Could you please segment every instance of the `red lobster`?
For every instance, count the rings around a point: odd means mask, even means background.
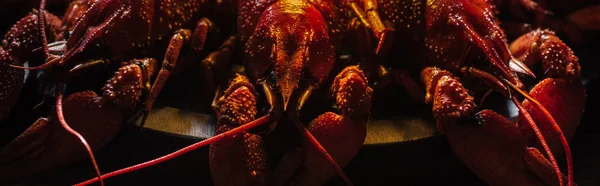
[[[59,41],[49,44],[46,35],[46,25],[39,24],[39,33],[34,32],[38,27],[28,24],[33,31],[22,29],[17,31],[28,31],[25,36],[40,36],[42,50],[46,56],[47,62],[39,66],[24,68],[32,70],[41,69],[50,77],[55,77],[56,89],[56,119],[71,134],[77,136],[85,147],[99,176],[101,172],[95,162],[92,151],[100,148],[113,138],[122,126],[123,120],[135,121],[142,116],[142,127],[150,108],[170,74],[178,59],[181,48],[192,43],[194,50],[201,50],[208,34],[214,31],[213,23],[202,17],[206,15],[213,15],[211,11],[219,5],[215,2],[193,1],[160,1],[92,0],[75,2],[70,5],[62,28],[68,38],[67,42]],[[83,157],[80,149],[74,144],[72,139],[52,121],[42,118],[17,138],[1,150],[2,162],[2,180],[9,180],[67,164]],[[121,66],[104,87],[102,97],[91,91],[76,92],[62,101],[63,84],[68,83],[84,71],[104,65],[109,66],[114,64]],[[153,50],[159,51],[166,50],[159,72],[157,60],[142,57],[152,54]],[[39,15],[45,15],[45,0],[40,5]],[[45,23],[45,16],[40,16],[38,22]],[[184,29],[179,28],[191,28],[195,26],[194,32]],[[121,64],[110,61],[130,61]],[[21,68],[20,64],[16,64],[12,67]],[[24,51],[20,56],[28,56]],[[29,152],[28,156],[18,157]],[[52,31],[57,30],[53,24]]]
[[[398,62],[391,62],[385,65],[398,69],[408,69],[415,78],[418,73],[425,87],[425,102],[433,105],[432,110],[439,130],[446,135],[453,150],[468,167],[489,184],[496,185],[564,184],[564,179],[553,154],[557,153],[555,146],[562,145],[566,154],[568,174],[568,184],[573,185],[573,173],[568,139],[573,135],[584,108],[585,91],[579,76],[580,67],[576,55],[551,31],[536,30],[516,40],[509,49],[504,33],[495,17],[495,8],[485,0],[467,1],[432,0],[412,1],[384,1],[364,0],[364,16],[365,25],[371,25],[373,32],[383,45],[377,49],[380,55],[387,55],[386,51],[390,51],[390,59],[409,59]],[[491,91],[496,91],[512,100],[520,113],[518,125],[513,124],[507,119],[491,110],[475,111],[481,109],[476,106],[475,99],[484,100]],[[543,75],[549,77],[538,83],[528,94],[523,90],[525,85],[517,73],[535,77],[534,73],[528,68],[541,61]],[[530,148],[537,137],[546,154],[542,155],[536,148]],[[382,28],[393,29],[393,35],[381,33]],[[518,94],[524,96],[526,100],[522,105],[517,98]],[[406,86],[409,91],[419,93],[410,86]],[[552,179],[552,168],[557,179]]]
[[[38,37],[34,37],[39,33],[37,25],[38,25],[38,17],[40,14],[34,11],[17,22],[6,34],[2,42],[2,46],[0,49],[0,74],[2,74],[2,82],[0,82],[0,121],[4,120],[18,99],[24,80],[25,70],[13,68],[8,65],[21,65],[28,61],[30,65],[34,64],[36,57],[40,56],[41,52],[31,54],[31,51],[41,46],[41,41]],[[47,30],[49,38],[54,39],[60,37],[59,34],[60,20],[55,16],[48,13],[42,14],[48,17],[46,22],[48,29]]]
[[[247,0],[238,2],[238,34],[244,49],[244,65],[249,77],[239,74],[234,78],[221,96],[217,96],[213,104],[217,115],[217,135],[162,157],[103,175],[103,179],[160,163],[190,151],[210,144],[210,167],[214,183],[218,185],[256,185],[273,184],[322,185],[337,172],[347,184],[351,184],[341,168],[349,162],[363,144],[366,133],[366,123],[370,116],[370,109],[372,90],[367,83],[367,78],[357,66],[346,67],[331,81],[329,75],[334,72],[336,66],[336,52],[340,49],[344,34],[356,31],[347,26],[350,22],[344,11],[352,11],[348,5],[333,1],[313,1],[283,0],[259,1]],[[274,170],[267,160],[272,151],[267,151],[266,145],[269,134],[261,135],[250,133],[251,128],[271,123],[269,128],[281,128],[291,124],[305,137],[299,148],[288,151]],[[320,115],[306,126],[299,121],[302,109],[311,95],[318,95],[319,87],[330,84],[340,114],[329,112]],[[260,113],[256,106],[260,98],[265,99],[269,107],[264,116],[254,119]],[[228,54],[236,47],[225,45],[220,50],[210,55]],[[256,97],[255,86],[261,87],[264,97]],[[99,180],[96,178],[77,184],[82,185],[90,184]],[[227,63],[227,61],[216,61],[216,63]],[[280,132],[276,129],[272,129],[273,133]]]

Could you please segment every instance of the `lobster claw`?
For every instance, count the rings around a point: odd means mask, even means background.
[[[38,16],[36,9],[33,12],[24,17],[12,26],[10,30],[6,34],[3,39],[0,48],[0,72],[1,76],[0,83],[0,121],[2,121],[9,113],[11,109],[16,103],[23,85],[25,73],[24,69],[18,69],[10,66],[21,66],[28,61],[30,66],[36,61],[36,57],[40,57],[41,52],[31,53],[35,48],[40,47],[41,43],[39,37],[34,37],[38,35]],[[47,35],[53,40],[58,37],[58,28],[61,22],[57,17],[49,13],[46,13],[46,19]]]
[[[221,141],[215,142],[210,145],[209,156],[209,164],[213,180],[216,185],[265,185],[270,172],[267,160],[267,154],[264,141],[261,136],[252,133],[247,131],[241,133],[227,138]],[[257,112],[255,94],[253,85],[249,83],[247,78],[238,74],[233,80],[223,96],[215,103],[218,117],[217,126],[215,134],[221,134],[245,123],[255,120],[255,116]]]
[[[22,179],[40,172],[59,167],[64,166],[86,157],[85,149],[76,138],[70,134],[61,126],[57,120],[50,120],[42,118],[29,128],[22,134],[0,150],[0,180],[15,180]],[[76,93],[67,97],[64,102],[64,114],[65,118],[72,128],[81,133],[85,138],[93,149],[96,150],[108,143],[120,130],[122,117],[120,112],[115,108],[103,104],[103,100],[91,91],[85,91]]]
[[[514,58],[511,58],[509,62],[509,66],[512,71],[515,72],[516,72],[530,76],[534,78],[536,77],[532,71],[522,62]]]
[[[530,91],[530,95],[544,106],[556,121],[568,142],[575,133],[584,109],[586,96],[584,86],[580,80],[572,81],[563,79],[553,78],[547,78],[539,83]],[[557,137],[558,135],[555,130],[552,130],[552,124],[546,118],[542,112],[536,108],[528,99],[523,102],[523,107],[528,110],[531,116],[539,125],[540,130],[546,139],[549,146],[554,154],[563,154],[561,143]],[[528,143],[537,147],[541,147],[535,138],[534,134],[529,125],[524,124],[519,126]],[[523,121],[525,118],[519,118],[519,121]]]
[[[480,127],[474,128],[474,124],[446,125],[445,129],[450,146],[461,160],[477,175],[491,185],[540,185],[545,184],[558,185],[558,181],[554,175],[549,161],[541,159],[534,153],[530,153],[518,128],[506,118],[495,112],[490,110],[483,110],[476,114],[476,121]]]
[[[546,109],[548,113],[543,112],[534,105],[532,101],[526,99],[523,103],[523,107],[529,112],[531,116],[536,122],[540,123],[539,127],[541,132],[546,139],[549,146],[553,153],[558,154],[563,154],[559,148],[562,144],[556,136],[560,136],[559,131],[553,128],[553,123],[548,119],[547,115],[552,116],[568,142],[574,134],[577,128],[584,109],[586,96],[583,84],[579,77],[581,69],[577,58],[572,50],[549,30],[536,29],[520,37],[511,44],[510,48],[513,54],[528,65],[533,66],[537,63],[541,63],[541,69],[544,73],[545,79],[539,82],[528,94]],[[533,140],[534,133],[528,125],[519,125],[526,139],[527,144],[539,146],[539,143]],[[521,116],[519,123],[525,119]]]

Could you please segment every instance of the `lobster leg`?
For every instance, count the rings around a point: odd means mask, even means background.
[[[472,97],[457,79],[448,72],[434,68],[427,68],[422,71],[421,77],[427,88],[426,103],[433,103],[432,111],[437,121],[438,129],[447,135],[448,141],[453,150],[463,162],[477,175],[491,185],[530,185],[541,184],[535,179],[524,169],[526,152],[526,145],[517,127],[504,117],[490,110],[484,110],[476,114],[475,118],[471,118],[476,106]]]
[[[209,19],[205,17],[202,17],[197,23],[192,35],[191,42],[192,48],[194,52],[199,52],[203,51],[206,45],[209,34],[216,34],[218,29],[217,28],[213,22]]]
[[[195,28],[192,33],[193,33],[190,39],[191,48],[189,52],[185,56],[181,56],[178,63],[175,67],[171,72],[172,75],[179,74],[188,69],[193,68],[192,66],[197,65],[198,61],[206,55],[205,47],[209,47],[214,46],[222,41],[217,41],[219,37],[220,31],[218,27],[209,19],[203,16],[196,24]],[[226,77],[225,80],[226,81],[230,77]]]
[[[421,86],[418,83],[410,74],[408,71],[400,69],[389,69],[389,70],[382,66],[379,66],[379,71],[378,69],[377,75],[381,80],[374,86],[375,91],[375,95],[380,90],[392,85],[392,84],[401,85],[407,93],[411,96],[412,100],[419,102],[424,102],[424,93]]]
[[[364,0],[364,4],[365,12],[358,6],[356,2],[350,2],[349,6],[352,10],[357,16],[361,22],[366,27],[370,28],[379,41],[375,50],[375,54],[379,56],[387,56],[387,55],[391,49],[391,46],[393,42],[393,35],[394,29],[385,25],[384,24],[378,14],[377,9],[377,2],[374,0]]]
[[[383,65],[376,63],[381,60],[374,60],[372,50],[363,47],[367,46],[371,46],[371,42],[367,28],[365,23],[358,18],[353,18],[350,23],[349,30],[350,35],[349,38],[356,38],[355,43],[349,43],[359,47],[356,52],[360,61],[359,64],[361,69],[368,78],[377,83],[374,88],[376,90],[380,90],[390,86],[393,84],[401,84],[414,100],[422,100],[423,93],[415,80],[409,76],[408,72],[400,70],[388,70]],[[386,37],[391,37],[394,35],[389,35]]]
[[[573,175],[571,155],[568,143],[575,131],[579,123],[583,110],[586,98],[584,86],[579,78],[580,74],[580,67],[578,61],[572,50],[550,31],[546,30],[537,29],[519,38],[511,44],[511,51],[524,62],[531,66],[539,62],[542,62],[542,70],[547,78],[538,83],[529,93],[531,98],[529,98],[523,102],[523,107],[529,111],[533,119],[541,123],[540,128],[541,133],[548,139],[552,152],[560,154],[557,148],[559,144],[563,147],[567,160],[569,185],[573,185]],[[525,125],[518,126],[524,131],[524,136],[531,140],[532,133],[532,129]],[[539,146],[535,141],[529,140],[527,144]],[[520,117],[520,122],[524,119]]]
[[[318,117],[308,124],[307,130],[327,151],[339,166],[343,167],[348,164],[361,147],[366,136],[366,123],[370,115],[372,89],[368,86],[366,77],[357,66],[346,67],[335,79],[331,89],[332,93],[336,96],[336,102],[340,109],[340,114],[328,112]],[[328,163],[321,153],[309,140],[305,140],[303,144],[303,148],[305,152],[304,163],[300,171],[293,181],[295,185],[319,185],[330,179],[337,172],[331,166],[322,166]]]
[[[189,30],[183,29],[177,30],[171,39],[165,54],[165,59],[163,60],[162,67],[148,94],[148,95],[142,106],[143,108],[130,119],[130,121],[135,121],[141,117],[143,118],[139,126],[143,127],[145,123],[148,114],[153,104],[172,71],[175,67],[179,57],[179,54],[183,45],[191,41],[192,48],[193,52],[199,52],[203,50],[209,33],[214,32],[215,28],[214,24],[207,18],[202,18],[196,25],[193,34]],[[227,45],[224,47],[232,47]]]
[[[142,109],[135,114],[130,121],[136,121],[139,117],[143,116],[139,127],[144,127],[145,122],[147,118],[149,112],[153,104],[165,83],[170,75],[172,70],[176,64],[179,57],[180,49],[181,51],[182,46],[190,40],[191,34],[190,30],[181,29],[176,31],[174,35],[171,38],[170,42],[166,51],[164,59],[162,63],[162,67],[159,72],[154,82],[151,87],[146,99],[142,104]]]
[[[373,51],[370,47],[372,43],[369,31],[365,24],[361,22],[360,18],[353,18],[348,25],[349,28],[347,34],[347,44],[351,46],[357,46],[355,50],[351,52],[352,54],[352,58],[357,58],[357,60],[360,65],[361,69],[363,69],[368,78],[372,77],[376,66],[375,62],[373,59]]]
[[[204,78],[205,85],[210,93],[216,92],[215,94],[215,98],[220,97],[221,92],[217,90],[227,86],[226,80],[230,77],[228,71],[231,67],[230,59],[236,44],[237,37],[233,36],[225,40],[218,50],[210,53],[200,64],[201,72],[203,74]]]

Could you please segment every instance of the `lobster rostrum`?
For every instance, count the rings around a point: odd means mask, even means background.
[[[46,57],[46,63],[33,67],[21,67],[21,64],[10,64],[16,70],[26,69],[33,70],[42,69],[47,76],[53,78],[56,85],[56,122],[44,118],[39,120],[21,135],[2,149],[3,163],[3,180],[10,180],[70,163],[82,158],[81,148],[71,143],[74,139],[63,130],[55,130],[59,125],[78,138],[84,145],[96,169],[96,173],[100,175],[99,169],[95,162],[92,151],[100,148],[113,138],[121,127],[124,120],[132,122],[142,118],[140,126],[144,123],[149,110],[168,78],[178,59],[182,47],[187,46],[193,50],[202,50],[208,34],[216,32],[215,25],[203,16],[211,14],[211,10],[218,6],[217,2],[195,1],[152,1],[92,0],[71,2],[62,25],[53,24],[50,28],[43,24],[29,26],[33,31],[17,27],[19,32],[26,31],[29,37],[41,36],[41,48]],[[81,91],[69,95],[62,101],[64,85],[69,83],[75,77],[81,77],[83,71],[96,68],[110,69],[116,65],[118,69],[106,83],[100,96],[91,91]],[[41,1],[39,15],[31,15],[40,23],[46,23],[44,15],[48,14],[44,11],[45,1]],[[153,55],[154,50],[165,50],[163,63],[159,63],[153,58],[161,55]],[[51,31],[62,30],[65,34],[47,37],[48,27]],[[24,159],[12,155],[30,152],[35,151]],[[69,38],[48,44],[48,39],[62,37]],[[194,28],[194,32],[181,28]],[[18,168],[24,168],[23,172],[14,170]]]
[[[584,107],[585,91],[579,76],[580,67],[577,58],[568,46],[550,31],[544,30],[535,30],[514,41],[510,47],[495,15],[494,6],[485,0],[470,1],[425,0],[419,1],[384,1],[364,0],[363,13],[365,25],[382,25],[393,30],[393,34],[381,34],[379,26],[370,26],[382,45],[377,47],[377,55],[385,56],[389,54],[390,59],[408,59],[408,60],[384,62],[380,64],[397,69],[408,69],[408,74],[421,79],[425,89],[425,103],[431,103],[433,116],[437,121],[438,130],[447,136],[450,146],[463,162],[477,175],[491,185],[499,185],[564,184],[564,177],[554,157],[558,152],[555,147],[561,145],[566,153],[569,186],[574,184],[570,151],[567,138],[573,135]],[[478,107],[475,103],[475,99],[484,100],[493,90],[511,99],[519,112],[519,122],[515,124],[496,112]],[[529,69],[541,66],[542,75],[548,77],[539,83],[528,93],[524,91],[526,85],[521,79],[535,78],[535,72]],[[519,94],[526,98],[523,104],[516,98]],[[544,155],[534,148],[538,140],[537,147],[543,147]],[[405,85],[408,91],[414,94],[418,92]],[[398,52],[411,48],[411,52]]]
[[[115,171],[101,176],[106,178],[157,164],[203,146],[210,145],[209,163],[213,181],[217,185],[322,185],[337,173],[347,184],[351,184],[341,168],[349,162],[363,144],[366,134],[366,123],[369,119],[372,90],[368,85],[367,78],[357,66],[344,67],[334,78],[330,77],[337,65],[336,56],[344,34],[357,31],[347,26],[351,21],[343,11],[353,11],[347,4],[334,1],[305,1],[301,0],[257,1],[247,0],[237,2],[238,32],[237,37],[243,46],[244,66],[248,75],[237,74],[224,92],[217,92],[213,105],[217,115],[217,127],[215,136],[154,160]],[[302,138],[299,147],[285,152],[275,169],[268,160],[271,152],[265,147],[267,143],[266,139],[277,140],[267,137],[285,125],[292,125]],[[302,124],[299,118],[309,97],[316,94],[322,85],[331,85],[330,92],[335,98],[335,103],[340,113],[327,112],[314,119],[307,125]],[[208,57],[231,53],[236,42],[228,42]],[[270,133],[254,134],[250,129],[269,123]],[[268,109],[264,113],[259,108],[261,99],[266,101]],[[98,177],[79,184],[84,185],[96,182]],[[257,95],[257,87],[262,90],[262,96]],[[225,61],[218,61],[215,63],[228,63]]]

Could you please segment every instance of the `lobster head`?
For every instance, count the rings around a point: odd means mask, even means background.
[[[276,101],[283,101],[283,112],[287,109],[289,101],[297,88],[304,82],[309,84],[316,85],[320,84],[327,79],[334,66],[335,56],[334,47],[330,39],[324,18],[316,8],[307,3],[298,3],[294,4],[288,3],[284,0],[275,3],[263,12],[258,23],[245,46],[246,60],[245,64],[250,77],[255,80],[262,81],[267,84]]]
[[[427,36],[425,40],[426,45],[429,51],[429,61],[433,61],[438,66],[442,66],[446,69],[458,70],[462,67],[465,60],[474,58],[488,60],[491,64],[487,63],[481,64],[473,64],[470,66],[480,67],[489,71],[503,79],[507,80],[519,87],[524,86],[514,72],[524,74],[534,77],[533,72],[524,64],[513,56],[510,51],[507,43],[506,36],[503,31],[499,26],[499,22],[494,16],[497,10],[485,0],[465,1],[433,0],[428,2],[426,13],[427,27]]]
[[[109,56],[115,59],[121,59],[134,52],[133,48],[142,46],[151,35],[151,28],[152,24],[149,20],[153,19],[153,6],[145,1],[100,0],[95,1],[91,0],[79,0],[72,3],[66,13],[63,22],[66,22],[63,26],[64,32],[69,36],[62,51],[63,54],[59,63],[61,65],[71,64],[80,65],[72,62],[73,61],[79,63],[92,59],[97,59]],[[137,14],[137,12],[144,12],[145,14]]]

